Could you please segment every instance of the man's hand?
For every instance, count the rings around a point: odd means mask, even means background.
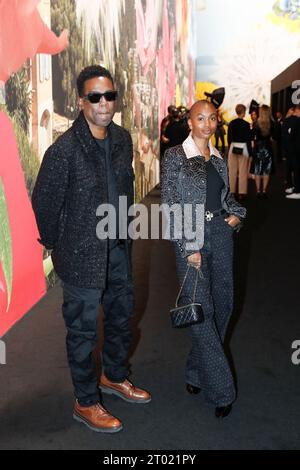
[[[193,267],[197,269],[198,270],[200,269],[202,261],[201,253],[199,251],[198,253],[194,253],[194,254],[187,257],[187,259],[188,265]]]
[[[241,222],[239,218],[233,215],[230,215],[228,218],[224,219],[228,224],[229,225],[233,228],[240,224]]]

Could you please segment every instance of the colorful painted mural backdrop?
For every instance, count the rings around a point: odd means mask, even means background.
[[[29,123],[33,121],[30,114],[31,100],[29,96],[29,75],[23,70],[19,70],[27,60],[34,60],[37,54],[55,54],[67,47],[67,36],[65,31],[59,38],[51,31],[41,17],[37,7],[39,2],[35,0],[22,1],[14,0],[8,1],[0,0],[0,78],[2,85],[2,104],[0,112],[0,300],[0,337],[45,294],[46,285],[43,267],[43,256],[42,247],[37,244],[38,233],[31,207],[28,190],[33,184],[32,178],[37,161],[36,156],[30,145]],[[12,101],[17,103],[17,107],[11,107]],[[17,71],[17,75],[10,78]]]
[[[145,194],[159,182],[159,127],[168,105],[173,103],[191,105],[194,93],[194,68],[192,59],[195,45],[191,39],[193,24],[191,11],[200,0],[40,0],[0,0],[0,227],[0,337],[37,302],[55,281],[50,256],[37,242],[38,234],[30,202],[30,198],[40,163],[45,151],[54,140],[71,125],[77,114],[76,77],[83,67],[92,63],[99,63],[109,68],[115,77],[120,96],[115,120],[126,127],[131,133],[134,141],[134,164],[136,176],[136,200],[141,200]]]
[[[226,96],[222,109],[227,120],[234,116],[234,108],[237,103],[243,103],[248,106],[253,98],[259,103],[270,104],[271,81],[300,57],[300,0],[250,0],[203,0],[201,9],[194,14],[194,20],[201,25],[198,32],[197,61],[197,97],[202,97],[204,92],[223,85],[226,90]]]

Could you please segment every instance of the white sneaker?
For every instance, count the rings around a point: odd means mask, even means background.
[[[289,187],[291,188],[287,188],[285,191],[286,194],[292,194],[294,190],[294,187]]]
[[[299,199],[300,201],[300,193],[292,193],[294,194],[287,195],[286,198],[289,199]]]

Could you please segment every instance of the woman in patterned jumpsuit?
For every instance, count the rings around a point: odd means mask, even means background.
[[[171,148],[166,151],[162,166],[162,203],[168,207],[180,207],[183,215],[175,222],[182,225],[181,236],[174,232],[174,222],[171,238],[174,242],[178,277],[181,285],[187,275],[183,288],[182,296],[193,298],[196,271],[201,270],[203,276],[198,280],[195,301],[201,303],[205,318],[204,322],[189,327],[192,343],[186,366],[186,388],[191,393],[199,393],[202,388],[205,399],[215,406],[215,415],[221,419],[228,415],[236,398],[236,390],[232,374],[224,350],[223,344],[228,324],[233,308],[233,276],[232,269],[233,247],[233,233],[241,227],[242,221],[246,215],[246,209],[239,204],[230,193],[227,164],[220,154],[212,145],[210,139],[217,127],[217,111],[213,104],[205,100],[200,100],[192,106],[188,123],[191,131],[190,135],[183,144]],[[196,225],[195,232],[186,233],[186,229]],[[186,205],[193,208],[185,213]]]

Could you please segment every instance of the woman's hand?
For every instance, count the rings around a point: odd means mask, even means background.
[[[239,218],[233,215],[230,215],[229,217],[224,220],[229,224],[227,225],[229,225],[233,228],[240,224],[241,222]]]
[[[187,261],[188,265],[193,267],[197,269],[198,270],[200,269],[202,261],[201,253],[199,252],[195,253],[194,254],[187,257]]]

